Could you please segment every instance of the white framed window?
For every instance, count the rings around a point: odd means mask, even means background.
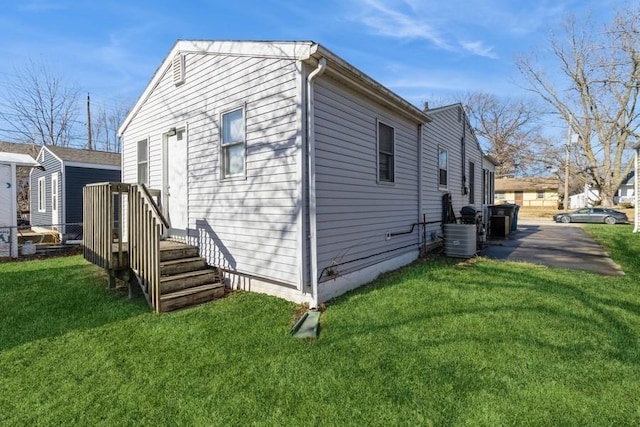
[[[38,206],[38,211],[41,212],[46,212],[46,177],[40,177],[42,178],[38,178],[37,194]]]
[[[543,190],[538,190],[537,193],[537,198],[539,199],[543,199],[545,195],[545,191]]]
[[[495,199],[497,199],[501,200],[506,198],[504,192],[496,192],[494,196]]]
[[[395,180],[395,130],[396,129],[379,121],[377,123],[377,136],[378,158],[378,182],[393,183]]]
[[[148,144],[148,138],[137,142],[137,182],[144,185],[148,187],[149,183],[149,157],[148,153],[149,149]]]
[[[244,177],[246,168],[245,113],[244,106],[237,109],[227,112],[221,114],[221,159],[222,165],[221,170],[223,179],[238,177]]]
[[[439,169],[439,175],[438,182],[440,187],[447,187],[448,183],[448,153],[446,149],[440,148],[439,149],[438,161]]]

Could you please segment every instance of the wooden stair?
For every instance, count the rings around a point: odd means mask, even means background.
[[[219,271],[207,265],[206,261],[199,256],[198,248],[194,246],[172,241],[160,241],[160,311],[165,312],[200,304],[224,296],[225,290]]]

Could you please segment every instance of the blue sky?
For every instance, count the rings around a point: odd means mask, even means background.
[[[557,27],[567,13],[585,14],[589,10],[597,19],[610,20],[615,7],[622,6],[624,2],[613,0],[543,0],[529,1],[507,0],[463,0],[458,2],[437,0],[343,0],[289,1],[281,0],[229,1],[207,0],[180,1],[144,0],[115,1],[73,0],[23,0],[4,4],[0,20],[0,89],[8,87],[28,61],[45,61],[52,70],[91,95],[93,104],[108,108],[122,101],[134,102],[177,39],[312,40],[320,43],[418,107],[425,101],[437,101],[466,92],[480,90],[502,96],[526,94],[513,60],[518,55],[546,48],[549,30]],[[0,133],[0,139],[11,140],[11,135]]]

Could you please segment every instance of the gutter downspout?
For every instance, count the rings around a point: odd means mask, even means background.
[[[326,60],[324,57],[319,60],[317,68],[308,75],[307,80],[307,131],[308,153],[309,207],[309,228],[310,250],[310,271],[312,290],[312,308],[317,308],[318,304],[318,255],[317,250],[316,187],[315,162],[315,120],[313,83],[315,79],[324,73],[326,69]]]
[[[634,223],[634,227],[633,232],[636,233],[640,232],[640,224],[639,226],[640,218],[640,208],[639,203],[640,199],[639,195],[640,185],[640,159],[639,161],[640,153],[640,146],[635,146],[635,154],[634,187],[635,198],[634,209],[634,216],[635,214]]]

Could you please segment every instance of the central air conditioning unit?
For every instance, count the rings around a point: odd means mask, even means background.
[[[444,224],[444,251],[446,255],[450,257],[469,258],[476,254],[476,243],[477,228],[475,224]]]

